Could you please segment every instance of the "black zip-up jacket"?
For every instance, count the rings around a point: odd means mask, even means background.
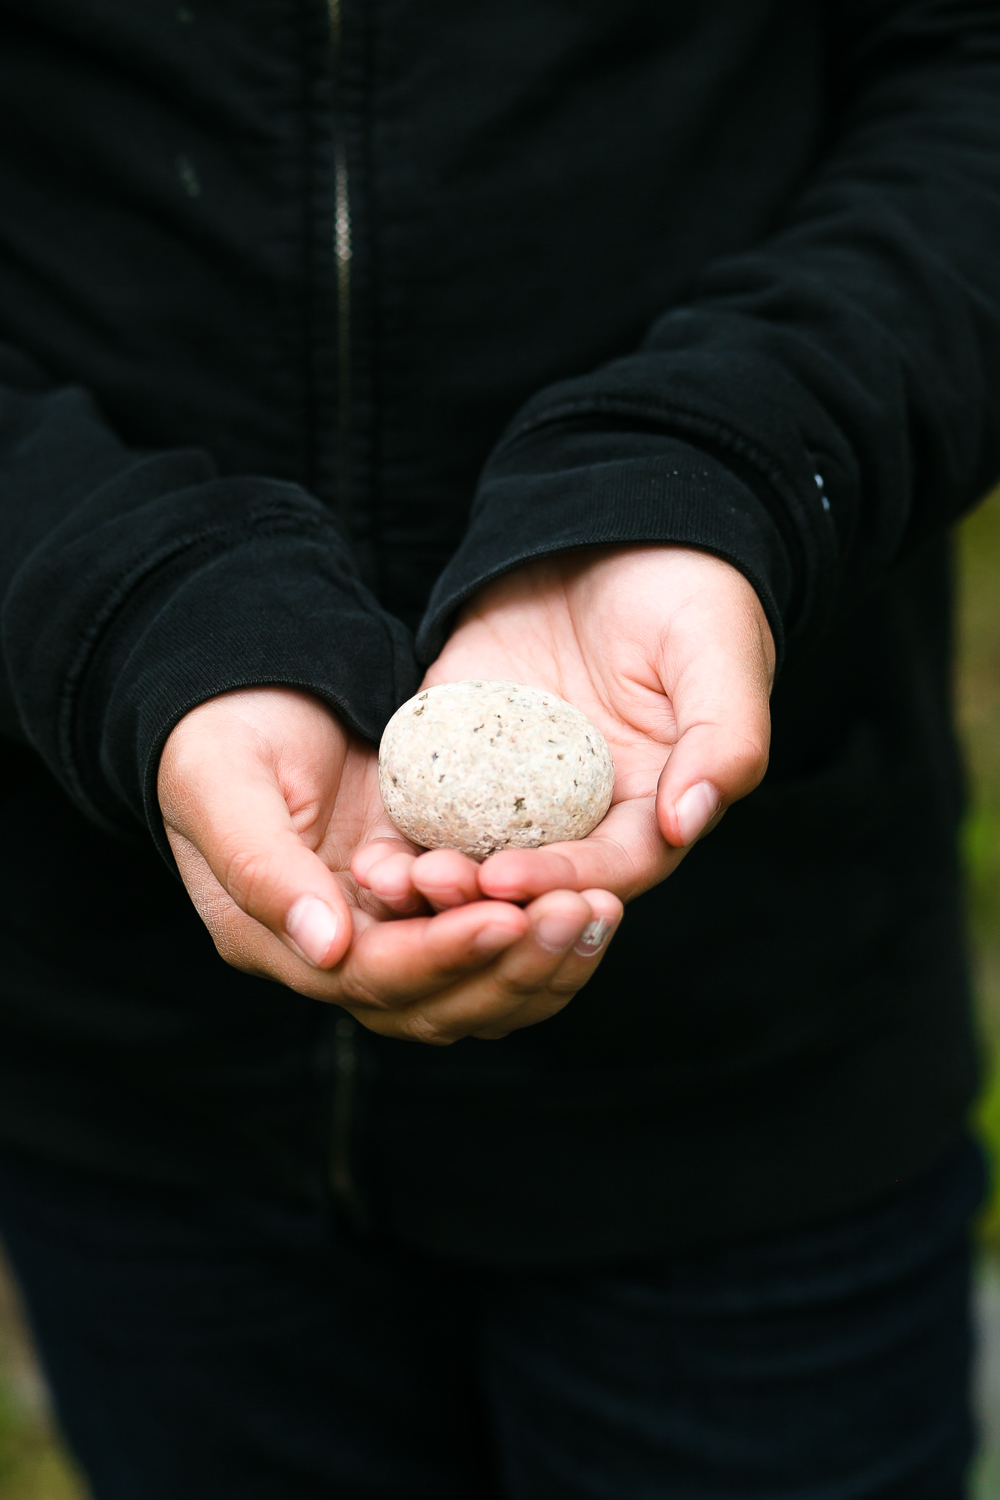
[[[318,1194],[329,1179],[358,1215],[426,1247],[517,1264],[631,1254],[815,1221],[875,1198],[932,1163],[959,1130],[973,1080],[953,838],[961,796],[948,714],[948,526],[1000,474],[1000,4],[964,0],[344,0],[39,0],[0,0],[0,595],[3,603],[0,1136],[24,1148],[104,1171],[221,1190]],[[240,684],[289,683],[311,689],[372,740],[434,655],[462,598],[522,560],[587,543],[690,543],[730,559],[756,586],[780,647],[771,771],[668,882],[634,903],[599,975],[558,1018],[489,1046],[470,1039],[444,1052],[375,1039],[329,1009],[225,968],[168,867],[155,798],[156,759],[170,729],[193,704]]]

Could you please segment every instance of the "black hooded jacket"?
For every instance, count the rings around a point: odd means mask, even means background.
[[[954,843],[961,798],[948,701],[948,525],[1000,475],[1000,4],[964,0],[330,0],[0,0],[0,592],[3,634],[0,901],[0,1136],[69,1164],[191,1187],[316,1195],[329,1180],[355,1216],[432,1249],[513,1263],[567,1262],[755,1234],[849,1210],[929,1166],[959,1131],[974,1080]],[[372,740],[441,644],[457,605],[485,581],[529,558],[589,543],[691,543],[731,560],[756,586],[779,644],[772,768],[666,884],[635,902],[597,977],[559,1017],[490,1046],[470,1039],[443,1052],[374,1038],[328,1008],[225,968],[169,868],[155,797],[156,760],[169,730],[191,706],[238,684],[303,685]]]

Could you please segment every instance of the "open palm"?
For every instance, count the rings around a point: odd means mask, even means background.
[[[774,657],[771,635],[757,596],[742,575],[720,559],[690,549],[660,546],[575,552],[529,564],[487,586],[467,607],[423,685],[477,678],[518,681],[553,691],[582,710],[603,733],[614,755],[616,774],[612,808],[587,839],[534,850],[503,850],[478,867],[455,851],[437,850],[417,857],[374,843],[359,852],[353,867],[363,884],[391,906],[411,908],[419,897],[437,909],[486,895],[514,902],[529,900],[546,890],[602,887],[628,901],[670,874],[690,846],[732,802],[756,786],[766,767],[769,732],[768,700]]]

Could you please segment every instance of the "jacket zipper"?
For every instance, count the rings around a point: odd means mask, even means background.
[[[343,103],[343,73],[342,0],[328,0],[335,92],[334,148],[334,251],[336,282],[337,326],[337,395],[338,399],[337,468],[338,513],[346,538],[351,538],[352,485],[351,292],[352,233],[347,148]]]
[[[346,539],[351,539],[352,481],[351,296],[352,235],[346,131],[344,113],[342,15],[342,0],[328,0],[328,6],[335,92],[334,142],[334,251],[337,321],[337,510]],[[334,1025],[334,1093],[330,1163],[330,1188],[334,1199],[353,1223],[363,1225],[365,1215],[353,1172],[351,1152],[358,1070],[357,1023],[343,1015]]]

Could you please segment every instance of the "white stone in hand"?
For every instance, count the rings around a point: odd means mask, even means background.
[[[406,837],[425,848],[452,847],[478,860],[507,847],[529,848],[587,836],[604,817],[610,804],[614,779],[614,762],[604,737],[582,712],[549,691],[513,683],[490,681],[444,683],[425,690],[400,707],[388,723],[379,748],[380,793],[390,820]]]

